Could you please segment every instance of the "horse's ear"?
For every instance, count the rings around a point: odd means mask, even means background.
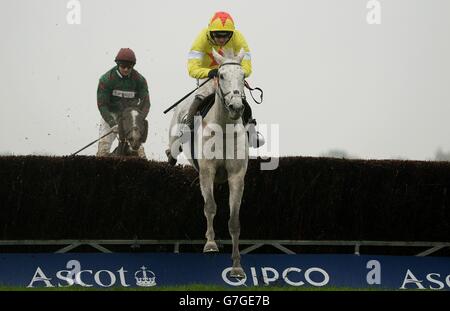
[[[233,49],[231,48],[227,48],[223,50],[223,55],[225,58],[232,59],[236,57]]]
[[[246,54],[245,50],[242,47],[239,53],[238,52],[237,59],[240,64],[244,58]]]
[[[219,65],[223,64],[224,60],[224,57],[221,55],[213,48],[212,51],[213,56],[216,61]]]

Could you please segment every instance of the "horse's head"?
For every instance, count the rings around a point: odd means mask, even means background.
[[[120,117],[118,126],[119,134],[119,139],[123,142],[127,142],[133,151],[137,151],[143,142],[145,142],[147,134],[147,127],[146,122],[144,118],[139,109],[132,107],[128,107],[123,110]]]
[[[230,119],[235,120],[241,118],[244,108],[243,99],[245,99],[244,84],[245,76],[241,64],[246,52],[242,49],[237,56],[235,56],[233,50],[225,50],[223,56],[218,53],[213,49],[213,55],[216,61],[219,65],[218,74],[218,84],[217,91],[229,114]]]

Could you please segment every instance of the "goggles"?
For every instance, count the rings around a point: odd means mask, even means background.
[[[129,62],[118,62],[118,66],[125,69],[129,69],[133,68],[134,64]]]
[[[220,39],[223,38],[229,38],[231,37],[233,33],[228,31],[214,31],[216,32],[211,32],[211,36],[214,38]]]

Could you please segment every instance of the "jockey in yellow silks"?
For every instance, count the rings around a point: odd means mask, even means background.
[[[203,100],[205,98],[215,92],[214,78],[216,78],[219,66],[215,60],[212,53],[213,47],[219,54],[223,54],[223,50],[228,49],[232,49],[236,55],[243,49],[246,53],[241,64],[246,78],[249,77],[252,72],[251,53],[245,38],[242,33],[235,29],[235,24],[233,18],[227,12],[216,12],[211,19],[207,28],[203,29],[197,37],[192,46],[188,55],[188,71],[190,76],[199,80],[201,79],[212,78],[211,80],[196,91],[194,100],[191,105],[185,122],[192,128],[194,116]],[[250,106],[245,100],[244,103],[248,112],[243,114],[247,116],[243,124],[252,124],[256,125],[256,120],[252,119]],[[254,131],[254,143],[249,144],[253,147],[258,147],[264,144],[261,134]]]
[[[208,77],[211,70],[217,69],[218,65],[214,59],[212,52],[213,47],[221,54],[224,49],[232,49],[236,54],[240,52],[241,48],[247,53],[242,62],[242,67],[247,78],[252,73],[251,55],[248,45],[244,37],[235,27],[233,19],[228,13],[222,12],[217,12],[210,21],[209,26],[200,32],[192,46],[188,56],[188,70],[191,77],[198,79],[204,79]],[[215,70],[212,74],[216,72]]]

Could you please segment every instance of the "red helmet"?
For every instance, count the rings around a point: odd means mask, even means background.
[[[136,58],[135,54],[132,49],[126,48],[121,48],[116,57],[115,60],[117,62],[123,61],[124,62],[129,62],[135,64],[136,64]]]

